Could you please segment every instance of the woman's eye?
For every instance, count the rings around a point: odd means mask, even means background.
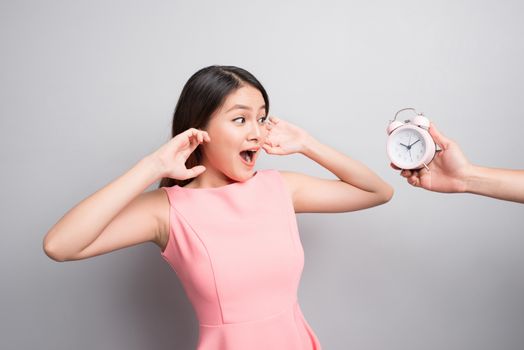
[[[259,122],[263,124],[267,121],[268,117],[269,116],[265,116],[261,118],[260,117]]]
[[[245,119],[244,117],[238,117],[232,120],[236,123],[244,123]]]

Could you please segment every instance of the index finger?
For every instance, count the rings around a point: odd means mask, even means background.
[[[396,164],[391,163],[390,162],[390,167],[394,169],[395,170],[403,170],[395,165]]]

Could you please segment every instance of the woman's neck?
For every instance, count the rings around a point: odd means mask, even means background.
[[[219,187],[230,184],[237,181],[235,181],[229,178],[224,174],[218,170],[211,167],[206,167],[206,171],[195,178],[188,184],[183,187],[188,188],[212,188]]]

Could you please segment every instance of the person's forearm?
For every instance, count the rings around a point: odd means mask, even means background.
[[[310,136],[305,143],[303,154],[319,164],[337,176],[340,180],[352,185],[364,191],[376,193],[384,193],[386,197],[390,198],[393,191],[391,186],[385,182],[376,174],[360,162],[351,158],[340,152],[322,143]]]
[[[121,210],[134,198],[141,193],[161,176],[160,165],[153,156],[148,156],[141,160],[125,173],[82,201],[70,210],[50,229],[43,242],[46,251],[50,251],[57,256],[66,257],[78,253],[95,241],[102,231]]]
[[[477,166],[472,166],[471,170],[466,179],[466,192],[487,196],[495,198],[517,202],[524,203],[524,170],[517,170],[490,168]]]

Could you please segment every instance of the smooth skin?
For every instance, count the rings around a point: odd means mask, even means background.
[[[166,192],[161,189],[144,192],[147,187],[164,177],[179,179],[195,178],[185,187],[192,188],[218,187],[237,181],[245,181],[254,175],[254,169],[241,162],[239,152],[247,148],[260,147],[269,155],[283,155],[301,153],[333,173],[339,180],[323,179],[293,172],[281,172],[291,195],[295,212],[346,212],[372,207],[389,201],[393,194],[393,188],[361,163],[320,142],[300,128],[273,116],[269,123],[265,115],[264,101],[259,91],[249,86],[244,86],[229,95],[222,106],[212,116],[205,130],[190,129],[174,137],[156,151],[141,160],[125,173],[79,203],[65,214],[49,231],[44,238],[43,247],[46,254],[55,261],[67,261],[84,259],[145,242],[155,242],[163,252],[167,244],[169,232],[169,203]],[[200,144],[204,155],[202,164],[191,169],[185,168],[185,162],[189,156]]]
[[[436,192],[453,193],[471,193],[514,202],[524,203],[524,170],[516,170],[484,167],[471,164],[465,156],[457,143],[441,134],[434,124],[430,124],[429,132],[441,150],[436,155],[432,162],[428,165],[429,171],[424,168],[420,170],[403,170],[399,173],[413,186]],[[399,171],[394,165],[390,165]]]

